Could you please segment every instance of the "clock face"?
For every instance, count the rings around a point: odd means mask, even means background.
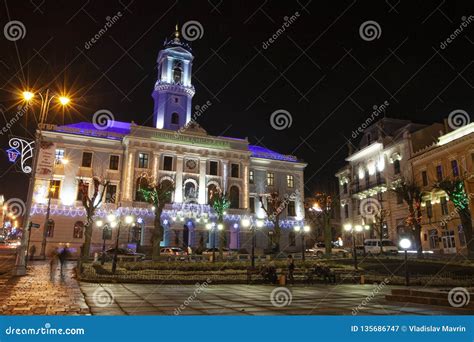
[[[188,160],[186,163],[187,168],[193,170],[191,169],[195,169],[197,164],[196,165],[196,161],[194,160]]]

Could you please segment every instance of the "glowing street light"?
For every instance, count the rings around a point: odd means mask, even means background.
[[[68,104],[69,104],[70,100],[71,99],[65,96],[60,96],[59,99],[60,104],[64,106]]]
[[[408,260],[408,249],[410,249],[412,245],[412,243],[410,239],[406,238],[402,238],[399,242],[399,246],[404,250],[405,258],[405,285],[408,286],[409,286],[409,279]]]
[[[29,91],[23,91],[22,95],[24,100],[28,102],[29,101],[33,99],[34,95],[35,94]]]

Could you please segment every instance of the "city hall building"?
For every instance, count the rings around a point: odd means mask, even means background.
[[[277,190],[281,197],[287,195],[287,205],[280,217],[282,229],[280,247],[289,252],[300,251],[301,239],[295,237],[294,226],[304,224],[304,183],[303,172],[306,164],[295,157],[281,154],[260,146],[250,145],[247,139],[216,136],[211,136],[193,120],[206,108],[202,105],[197,112],[193,112],[192,100],[195,90],[191,82],[193,59],[192,50],[177,32],[173,38],[167,39],[157,58],[158,77],[152,93],[154,101],[154,114],[153,127],[141,126],[133,123],[103,120],[99,112],[92,121],[60,126],[45,125],[42,130],[41,152],[36,170],[31,211],[31,221],[40,224],[40,228],[32,230],[30,244],[40,251],[48,205],[51,220],[47,227],[47,254],[57,247],[68,246],[73,253],[79,253],[84,240],[86,216],[78,187],[80,179],[88,185],[89,197],[93,196],[94,187],[92,181],[94,177],[109,181],[103,201],[96,211],[95,220],[104,220],[107,214],[134,215],[135,226],[122,227],[119,239],[121,246],[144,251],[150,248],[153,230],[154,208],[145,201],[139,190],[150,178],[160,183],[169,182],[174,189],[170,203],[166,204],[161,220],[165,230],[162,245],[197,248],[207,248],[218,246],[215,230],[208,228],[208,223],[216,222],[216,215],[210,204],[210,194],[217,189],[225,190],[230,200],[230,207],[224,216],[226,248],[251,250],[251,231],[241,226],[241,220],[262,218],[266,225],[258,229],[256,246],[258,251],[263,252],[274,244],[273,226],[261,206],[259,197]],[[96,252],[102,249],[103,229],[94,224],[91,251]],[[108,248],[114,244],[117,233],[115,229],[111,238],[105,242]]]

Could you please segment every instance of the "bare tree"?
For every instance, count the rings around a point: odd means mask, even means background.
[[[308,209],[307,211],[311,220],[316,223],[320,226],[323,233],[325,246],[325,252],[327,256],[331,255],[332,251],[332,246],[333,238],[332,233],[331,220],[334,208],[337,203],[333,200],[331,196],[325,193],[316,193],[314,197],[309,198],[306,203]]]
[[[154,178],[145,178],[147,182],[139,182],[140,186],[138,191],[143,197],[145,201],[153,205],[154,209],[154,229],[152,237],[152,260],[158,260],[160,256],[160,243],[163,239],[164,235],[164,228],[162,224],[161,217],[163,211],[166,204],[171,202],[172,194],[174,190],[174,186],[170,181],[158,183]]]
[[[280,252],[280,241],[281,233],[280,220],[280,216],[285,209],[288,205],[289,201],[289,196],[285,196],[284,198],[280,197],[280,193],[276,191],[266,195],[260,195],[259,199],[262,208],[266,214],[269,221],[273,223],[274,227],[274,234],[275,238],[274,245],[274,250],[276,253]],[[263,199],[265,196],[267,199],[267,204],[265,204]]]
[[[95,214],[97,208],[99,208],[103,201],[106,190],[110,182],[107,180],[102,179],[95,175],[92,179],[92,183],[93,189],[92,196],[89,196],[89,184],[85,181],[80,178],[78,186],[81,196],[81,200],[82,204],[85,209],[86,213],[85,234],[85,238],[82,250],[81,258],[88,258],[90,253],[90,248],[92,236],[93,225],[93,221]]]
[[[402,179],[402,180],[396,182],[392,189],[397,195],[402,197],[404,201],[408,206],[408,215],[406,219],[407,225],[411,227],[413,232],[414,237],[417,248],[417,256],[422,258],[423,254],[423,250],[421,238],[421,220],[422,216],[421,207],[422,198],[423,194],[420,187],[414,183]]]
[[[374,220],[373,227],[376,233],[379,238],[380,246],[380,253],[378,254],[382,255],[383,253],[383,248],[384,230],[386,223],[386,218],[390,216],[390,212],[388,209],[380,208],[374,216]]]

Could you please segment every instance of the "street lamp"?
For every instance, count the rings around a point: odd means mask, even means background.
[[[207,223],[206,226],[207,229],[211,232],[212,236],[213,243],[212,244],[212,262],[215,262],[215,257],[216,241],[216,235],[215,233],[216,229],[215,223]]]
[[[118,226],[118,227],[114,252],[112,267],[112,273],[115,274],[117,265],[117,260],[119,244],[120,231],[122,224],[122,218],[124,217],[117,217],[113,214],[109,214],[108,216],[107,214],[107,219],[111,228],[114,228]],[[124,223],[127,225],[133,224],[134,220],[132,216],[129,215],[124,218]]]
[[[399,246],[404,250],[405,258],[405,285],[408,286],[409,286],[409,279],[408,260],[408,249],[411,247],[412,243],[410,239],[406,238],[402,238],[399,242]]]
[[[66,96],[50,92],[48,88],[44,93],[38,92],[37,94],[41,100],[40,107],[39,118],[37,128],[38,134],[36,138],[37,142],[35,145],[39,147],[42,141],[42,129],[47,117],[49,111],[49,107],[53,99],[57,98],[60,105],[65,106],[70,103],[70,99]],[[17,250],[17,255],[15,265],[14,275],[26,275],[26,264],[28,255],[29,236],[31,235],[26,233],[22,235],[22,241],[20,246]],[[25,214],[24,226],[31,230],[30,214],[31,210],[34,188],[35,176],[38,160],[38,152],[33,154],[32,169],[30,175]],[[35,99],[36,94],[28,89],[22,92],[22,99],[28,103]],[[44,258],[45,257],[46,239],[47,237],[46,226],[44,226],[43,237],[41,248],[40,256]]]
[[[350,233],[351,234],[352,246],[353,252],[354,266],[355,270],[358,270],[357,251],[356,252],[355,236],[354,231],[358,231],[356,230],[362,228],[362,226],[359,226],[353,227],[352,224],[348,223],[349,224],[345,224],[343,228],[344,228],[345,231]],[[356,228],[359,227],[361,228]]]
[[[252,233],[252,238],[251,259],[251,269],[255,268],[255,258],[256,238],[256,228],[262,228],[264,224],[263,220],[257,219],[256,223],[249,219],[243,218],[245,219],[242,219],[241,223],[244,228],[250,228]]]

